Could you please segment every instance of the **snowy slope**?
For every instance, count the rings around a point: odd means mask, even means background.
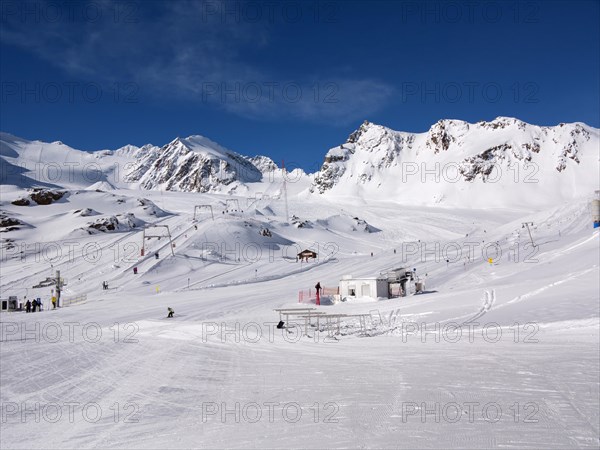
[[[563,124],[553,127],[539,127],[511,118],[500,117],[492,121],[473,124],[456,120],[443,120],[433,125],[427,133],[415,134],[394,131],[388,128],[366,122],[348,138],[344,144],[330,150],[321,169],[316,175],[310,190],[315,193],[335,197],[357,196],[372,199],[384,196],[404,204],[412,204],[471,207],[548,206],[553,203],[582,197],[599,187],[598,175],[599,171],[600,136],[598,130],[581,123]]]
[[[0,146],[2,150],[0,157],[2,168],[0,175],[0,182],[4,185],[10,185],[22,188],[29,188],[33,186],[54,187],[81,189],[105,183],[112,185],[124,185],[124,174],[130,169],[132,162],[142,153],[153,150],[153,146],[145,146],[141,149],[134,146],[127,146],[115,151],[104,150],[91,153],[75,149],[59,141],[50,143],[39,141],[30,141],[13,136],[7,133],[0,133]]]

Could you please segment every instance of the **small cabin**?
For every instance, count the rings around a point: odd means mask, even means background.
[[[387,279],[382,277],[373,277],[355,278],[349,275],[345,275],[340,281],[339,292],[341,298],[354,297],[390,298],[389,287]]]
[[[309,258],[317,259],[317,253],[313,251],[306,249],[297,254],[297,256],[300,261],[304,260],[308,262]]]

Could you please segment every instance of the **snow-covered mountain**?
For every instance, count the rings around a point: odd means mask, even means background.
[[[116,150],[103,150],[90,153],[72,148],[60,142],[29,141],[6,133],[0,133],[2,167],[0,183],[26,188],[34,186],[84,188],[98,185],[149,190],[161,190],[195,192],[216,192],[231,193],[241,185],[261,181],[265,173],[278,170],[277,165],[267,156],[246,157],[225,148],[207,138],[197,135],[186,138],[178,138],[161,147],[148,144],[141,147],[127,145]]]
[[[531,125],[514,118],[499,117],[491,122],[469,123],[457,120],[440,120],[425,133],[400,132],[366,121],[339,146],[328,151],[321,169],[311,176],[301,173],[293,175],[296,192],[322,196],[333,201],[342,197],[370,201],[383,198],[407,205],[436,205],[458,207],[478,207],[546,206],[587,196],[598,189],[600,130],[581,123],[562,124],[552,127]],[[142,147],[128,145],[116,150],[103,150],[91,153],[74,149],[60,142],[28,141],[2,132],[0,136],[2,167],[0,183],[27,188],[34,186],[84,189],[102,186],[133,189],[249,195],[275,189],[274,179],[281,180],[282,172],[272,160],[265,156],[247,157],[223,147],[207,138],[199,135],[176,139],[161,147],[149,144]]]
[[[386,197],[407,204],[436,204],[472,207],[549,203],[587,195],[598,187],[599,130],[581,123],[563,124],[552,127],[543,127],[531,125],[514,118],[499,117],[492,121],[473,124],[456,120],[440,120],[425,133],[412,133],[400,132],[366,121],[342,144],[329,151],[319,172],[315,174],[310,192],[330,196],[358,196],[366,199]]]
[[[159,189],[174,191],[199,192],[212,192],[221,190],[225,187],[230,187],[229,192],[233,191],[239,183],[259,182],[264,174],[261,170],[270,170],[277,168],[274,162],[267,157],[259,156],[251,159],[229,150],[202,136],[192,136],[185,139],[177,138],[161,148],[137,154],[137,163],[131,172],[127,176],[127,180],[133,182],[139,182],[141,187],[148,190]]]

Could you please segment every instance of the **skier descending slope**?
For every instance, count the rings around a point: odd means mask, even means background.
[[[174,314],[174,310],[170,307],[168,307],[168,314],[167,318],[172,318]]]

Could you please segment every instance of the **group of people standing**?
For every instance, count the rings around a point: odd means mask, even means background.
[[[35,312],[36,312],[36,308],[38,311],[42,311],[42,304],[41,299],[34,299],[33,301],[27,300],[26,304],[25,302],[25,307],[26,313]]]
[[[31,300],[27,300],[25,303],[25,309],[26,313],[34,312],[39,311],[41,312],[43,308],[43,304],[40,298],[39,298]],[[57,297],[53,295],[51,298],[51,302],[54,310],[57,306]]]

